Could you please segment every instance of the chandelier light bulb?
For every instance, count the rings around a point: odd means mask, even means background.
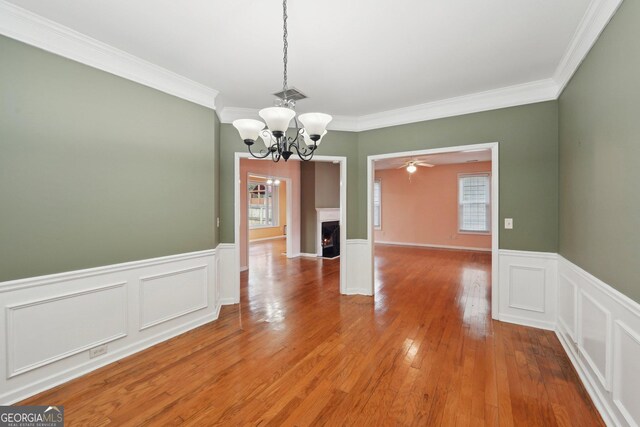
[[[273,184],[273,180],[270,178],[269,179],[268,178],[266,182],[268,185],[272,185]]]
[[[279,179],[275,179],[274,181],[274,185],[277,186],[281,185],[280,184],[280,180]]]
[[[417,168],[414,164],[409,164],[406,169],[408,173],[412,174],[416,172]]]

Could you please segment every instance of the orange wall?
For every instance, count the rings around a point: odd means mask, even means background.
[[[375,231],[374,236],[377,242],[409,243],[491,249],[491,235],[459,234],[458,229],[458,173],[491,172],[491,161],[465,164],[442,165],[431,168],[419,167],[417,172],[411,175],[411,182],[405,169],[380,170],[375,172],[376,179],[381,179],[382,229]]]
[[[299,253],[300,247],[300,205],[294,201],[299,201],[300,197],[300,162],[292,160],[285,163],[282,159],[278,164],[274,163],[270,160],[240,159],[240,266],[243,268],[248,266],[248,241],[247,202],[248,198],[247,191],[248,175],[253,174],[265,176],[271,176],[279,178],[287,178],[291,179],[291,186],[286,189],[291,193],[293,201],[291,208],[292,214],[292,223],[287,225],[287,232],[292,240],[293,249],[293,253]]]
[[[278,191],[278,205],[279,221],[278,226],[272,227],[249,229],[249,240],[252,241],[258,239],[263,239],[284,236],[284,231],[286,224],[286,181],[282,181],[279,186]],[[251,179],[255,181],[259,181],[261,180]]]

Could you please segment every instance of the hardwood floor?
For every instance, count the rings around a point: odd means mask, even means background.
[[[480,253],[379,246],[376,250],[376,298],[339,295],[339,260],[285,259],[284,240],[251,244],[250,272],[242,273],[241,305],[223,307],[219,320],[34,397],[20,404],[64,404],[67,425],[318,425],[474,425],[566,425],[587,426],[603,424],[554,333],[490,320],[490,254]]]

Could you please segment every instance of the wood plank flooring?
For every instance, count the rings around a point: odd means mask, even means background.
[[[283,240],[251,244],[250,272],[242,274],[241,305],[224,307],[218,320],[27,400],[20,404],[64,404],[67,425],[115,426],[130,425],[323,425],[332,426],[413,425],[598,426],[603,424],[554,333],[490,320],[490,254],[480,253],[380,246],[376,248],[376,298],[339,295],[339,260],[285,259]]]

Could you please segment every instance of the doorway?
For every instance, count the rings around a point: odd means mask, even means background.
[[[377,253],[396,253],[403,250],[414,257],[419,252],[427,262],[430,256],[446,263],[447,256],[455,258],[453,251],[479,254],[473,259],[482,259],[490,276],[485,278],[490,294],[492,318],[498,314],[497,270],[498,256],[498,143],[482,144],[368,156],[368,224],[372,266]],[[381,278],[374,273],[372,294],[376,293],[376,282],[380,283]]]
[[[301,205],[300,200],[301,192],[300,165],[304,163],[291,158],[286,164],[282,161],[276,164],[269,160],[259,160],[251,158],[248,153],[235,153],[235,212],[234,217],[235,243],[235,270],[233,287],[236,301],[240,301],[240,275],[243,266],[251,269],[251,261],[248,256],[248,240],[249,230],[243,231],[242,213],[246,212],[244,204],[243,191],[243,171],[241,166],[242,162],[249,162],[251,166],[246,171],[248,183],[249,175],[266,178],[278,179],[286,185],[285,193],[287,214],[286,219],[286,230],[282,230],[285,236],[286,246],[283,257],[288,260],[295,259],[300,260],[307,257],[319,258],[315,250],[315,245],[304,251],[301,245],[303,231],[301,225]],[[320,162],[333,164],[339,171],[338,186],[339,206],[336,219],[340,222],[338,231],[334,236],[336,246],[344,246],[346,241],[347,223],[346,218],[347,200],[346,195],[347,181],[347,157],[331,156],[317,156],[310,162],[303,162],[317,164]],[[344,293],[345,280],[346,272],[344,268],[340,268],[340,292]],[[346,263],[346,254],[342,251],[338,262],[343,267]],[[298,173],[289,173],[284,171],[289,168],[297,169]],[[247,257],[246,264],[241,262],[246,251]],[[309,236],[308,228],[304,233]],[[246,238],[247,244],[243,244]]]

